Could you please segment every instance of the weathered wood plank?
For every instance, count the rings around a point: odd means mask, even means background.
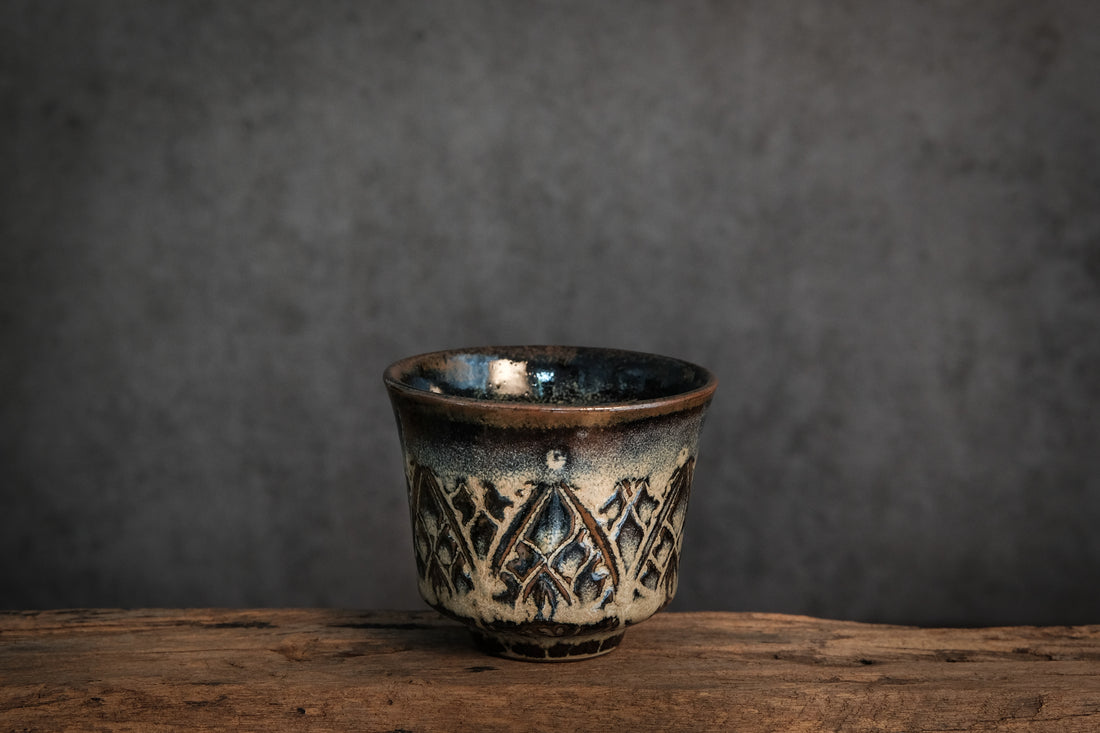
[[[610,655],[578,663],[536,664],[486,657],[473,649],[463,628],[430,612],[364,612],[329,610],[78,610],[0,614],[0,728],[19,731],[72,729],[159,730],[596,730],[619,729],[776,731],[981,730],[1100,731],[1100,626],[1043,628],[919,629],[762,614],[661,614],[629,631],[621,647]]]

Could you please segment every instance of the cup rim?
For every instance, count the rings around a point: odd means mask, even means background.
[[[448,417],[505,426],[559,427],[564,426],[597,426],[691,410],[708,405],[719,383],[711,371],[692,362],[660,354],[607,347],[551,345],[505,345],[446,349],[409,356],[392,363],[383,371],[383,380],[393,400],[397,398],[446,413]],[[433,392],[410,385],[401,378],[418,365],[430,360],[439,360],[465,354],[498,355],[502,358],[513,356],[558,354],[564,356],[571,353],[582,352],[610,357],[648,359],[694,368],[703,379],[702,385],[687,390],[652,398],[581,404],[561,404],[519,400],[507,401]]]

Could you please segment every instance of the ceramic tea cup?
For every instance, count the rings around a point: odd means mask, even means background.
[[[430,606],[469,625],[479,646],[491,653],[529,660],[577,659],[607,653],[619,643],[627,626],[643,621],[666,605],[675,593],[684,522],[704,415],[717,385],[713,374],[697,365],[662,356],[602,348],[525,346],[485,347],[437,352],[403,359],[387,368],[383,378],[394,408],[403,451],[420,593]]]

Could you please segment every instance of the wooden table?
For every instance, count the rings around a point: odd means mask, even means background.
[[[74,610],[0,613],[0,729],[16,731],[90,729],[137,730],[185,729],[426,731],[431,730],[587,730],[880,731],[981,730],[1100,731],[1100,627],[926,629],[832,621],[784,615],[716,613],[664,613],[628,631],[620,649],[590,661],[544,664],[505,660],[477,653],[463,628],[431,612],[365,612],[338,610]]]

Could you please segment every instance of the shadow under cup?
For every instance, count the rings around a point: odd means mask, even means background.
[[[385,370],[384,381],[394,408],[404,456],[420,594],[432,607],[469,625],[480,647],[494,654],[530,660],[577,659],[607,653],[620,642],[626,626],[645,620],[668,603],[675,593],[683,529],[704,415],[717,385],[713,374],[698,366],[668,357],[602,348],[525,346],[477,348],[437,352],[403,359]]]

